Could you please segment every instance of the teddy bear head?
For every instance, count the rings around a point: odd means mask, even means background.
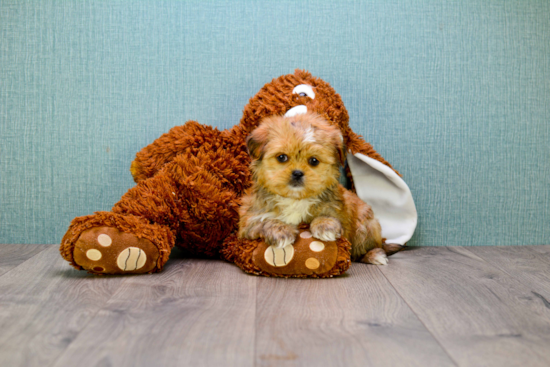
[[[349,131],[349,118],[348,113],[340,97],[328,83],[319,78],[312,76],[309,72],[297,69],[293,74],[284,75],[274,79],[262,87],[258,93],[250,99],[244,110],[240,125],[249,133],[257,127],[263,119],[269,116],[278,115],[292,116],[301,113],[314,112],[322,116],[332,124],[338,126],[344,135],[345,141]]]

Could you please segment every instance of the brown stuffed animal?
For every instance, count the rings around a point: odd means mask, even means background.
[[[190,121],[181,126],[175,127],[138,153],[131,166],[131,171],[137,185],[129,190],[109,212],[100,212],[74,219],[62,240],[60,248],[61,255],[77,269],[83,269],[96,274],[122,274],[149,273],[161,271],[175,245],[180,246],[191,254],[210,257],[219,256],[235,263],[247,272],[264,275],[291,277],[326,277],[341,274],[349,267],[349,244],[345,239],[323,244],[323,251],[312,251],[311,243],[314,239],[296,241],[294,259],[288,266],[281,266],[279,254],[266,255],[266,246],[260,241],[238,240],[234,234],[238,223],[238,207],[241,195],[252,184],[249,168],[250,161],[245,142],[247,136],[263,118],[272,115],[291,115],[306,110],[316,112],[341,129],[349,153],[360,153],[392,168],[372,147],[350,129],[348,122],[348,114],[340,97],[329,84],[305,71],[296,70],[294,74],[285,75],[268,82],[246,105],[240,124],[230,129],[222,131]]]

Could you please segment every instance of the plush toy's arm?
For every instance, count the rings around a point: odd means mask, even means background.
[[[190,150],[197,150],[206,143],[210,143],[214,142],[220,133],[217,129],[208,126],[202,125],[195,121],[189,121],[181,126],[176,126],[137,153],[134,161],[132,162],[130,170],[135,182],[139,182],[152,176],[162,168],[167,163],[171,161],[179,154]]]

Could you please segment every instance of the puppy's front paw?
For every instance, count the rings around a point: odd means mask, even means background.
[[[268,244],[272,244],[276,245],[277,248],[283,248],[287,246],[288,245],[292,245],[295,241],[295,237],[290,235],[285,234],[285,235],[278,236],[277,238],[272,238],[268,240]]]
[[[313,236],[314,237],[323,241],[334,241],[341,237],[342,231],[342,227],[341,223],[338,219],[331,217],[317,217],[311,222],[310,229]]]
[[[298,229],[290,225],[282,223],[275,223],[264,228],[264,239],[269,246],[274,245],[279,248],[283,248],[294,243],[298,234]]]

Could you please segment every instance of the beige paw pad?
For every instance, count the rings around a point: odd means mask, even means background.
[[[320,267],[320,263],[317,259],[313,258],[308,258],[305,262],[305,266],[309,269],[314,270]]]
[[[110,236],[106,234],[100,234],[97,239],[97,241],[100,245],[104,247],[108,247],[111,246],[112,242],[112,240]]]
[[[304,231],[300,233],[300,237],[304,239],[307,239],[312,237],[312,233],[308,231]]]
[[[93,249],[91,249],[86,252],[86,257],[91,260],[93,261],[97,261],[101,259],[102,258],[102,254],[99,250]]]
[[[147,259],[145,252],[141,249],[136,247],[128,247],[122,251],[119,255],[117,259],[117,264],[118,268],[124,271],[130,271],[137,270],[143,267]]]
[[[292,259],[294,255],[294,248],[292,245],[288,245],[282,248],[277,247],[272,245],[267,248],[264,254],[265,260],[269,265],[277,267],[281,267],[287,265]]]
[[[320,252],[324,250],[325,248],[325,244],[319,241],[314,241],[310,243],[309,248],[314,252]]]

